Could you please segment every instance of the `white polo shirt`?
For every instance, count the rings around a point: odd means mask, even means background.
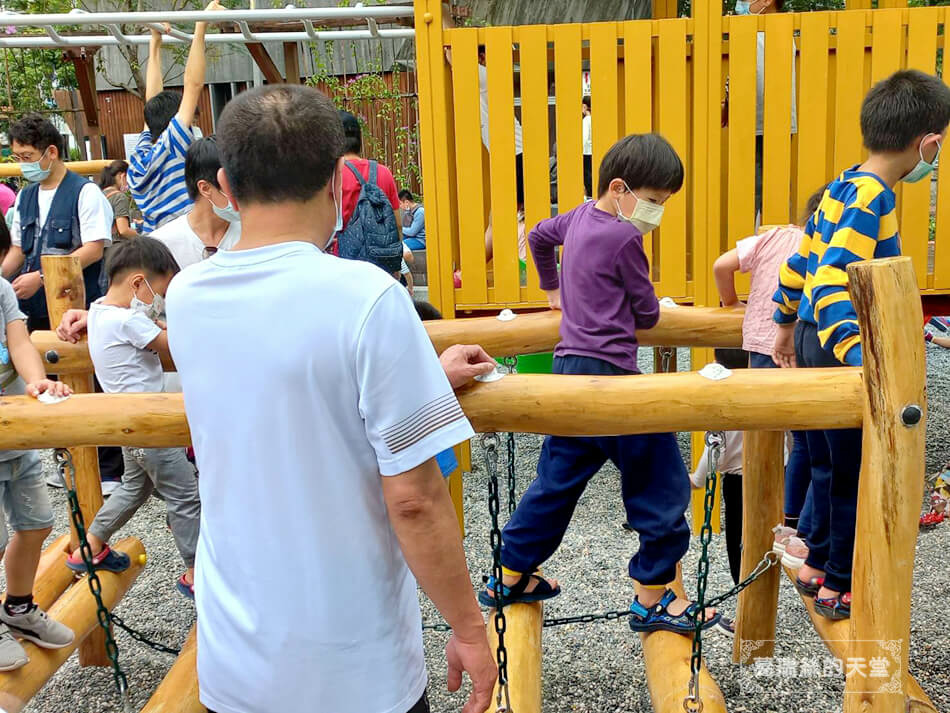
[[[200,470],[201,522],[195,585],[199,621],[198,673],[202,704],[220,713],[301,713],[318,709],[335,713],[405,713],[421,698],[426,682],[416,584],[389,523],[379,477],[401,474],[473,435],[406,291],[375,265],[328,256],[309,243],[292,242],[256,249],[221,252],[180,272],[166,296],[170,347],[181,377],[187,414]]]

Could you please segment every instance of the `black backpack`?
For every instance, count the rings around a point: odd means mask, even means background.
[[[394,211],[387,196],[377,184],[377,161],[369,160],[369,178],[365,180],[355,166],[347,161],[346,165],[361,184],[361,190],[354,210],[347,224],[339,236],[339,256],[346,259],[363,260],[376,265],[388,273],[398,273],[401,267],[403,251]]]

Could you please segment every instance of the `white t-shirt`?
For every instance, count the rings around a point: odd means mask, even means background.
[[[165,243],[173,255],[180,268],[183,269],[202,260],[205,246],[188,222],[189,212],[174,219],[152,232],[150,236]],[[240,240],[241,230],[241,222],[233,222],[229,226],[218,246],[219,250],[229,250]]]
[[[480,90],[480,122],[482,141],[487,150],[490,150],[489,107],[489,102],[487,76],[487,71],[484,65],[478,64],[478,74]],[[517,118],[513,116],[514,124],[515,155],[523,153],[522,129],[521,125]]]
[[[160,328],[146,316],[129,308],[103,304],[101,299],[91,303],[88,320],[88,335],[89,349],[96,375],[105,393],[157,393],[163,390],[163,368],[158,354],[145,348],[162,332]]]
[[[112,208],[105,196],[96,184],[89,182],[80,189],[78,201],[78,213],[80,225],[81,244],[97,241],[104,241],[107,245],[111,243],[112,226],[114,218]],[[38,189],[37,196],[39,226],[45,225],[54,197],[59,186],[50,190]],[[11,210],[13,215],[10,227],[12,245],[21,247],[21,235],[18,206],[23,192],[17,194],[15,203]]]
[[[592,155],[592,118],[589,113],[582,118],[582,136],[583,140],[582,144],[583,148],[583,153],[586,157]]]
[[[404,473],[473,435],[406,291],[384,272],[367,263],[336,258],[305,242],[289,242],[261,248],[223,252],[182,271],[171,283],[167,298],[170,347],[182,380],[186,410],[200,470],[201,520],[195,587],[199,620],[198,671],[201,703],[219,713],[292,713],[317,709],[335,713],[405,713],[421,698],[426,682],[416,584],[388,520],[379,477]]]

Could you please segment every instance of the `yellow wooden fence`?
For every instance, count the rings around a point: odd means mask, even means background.
[[[524,269],[519,266],[513,114],[522,121],[526,228],[551,215],[549,153],[556,137],[558,211],[565,212],[583,201],[581,104],[582,72],[590,72],[595,192],[599,160],[614,141],[628,133],[658,131],[672,143],[686,164],[686,185],[668,203],[662,227],[645,239],[658,294],[703,306],[717,302],[710,267],[721,252],[755,231],[754,189],[757,47],[764,36],[764,151],[762,223],[794,222],[808,196],[843,169],[863,159],[859,115],[862,97],[873,82],[908,66],[934,74],[946,46],[950,8],[893,8],[907,0],[880,0],[881,9],[737,17],[720,15],[718,2],[694,2],[693,17],[542,26],[444,29],[438,0],[416,0],[420,112],[430,297],[447,317],[475,310],[543,305],[530,256]],[[920,289],[927,292],[950,293],[950,177],[938,181],[935,242],[931,242],[930,182],[898,188],[903,251],[913,259]],[[480,136],[478,45],[485,45],[491,152],[485,151]],[[494,259],[486,264],[483,237],[490,218],[494,227]],[[721,108],[729,79],[729,126],[721,127]],[[797,133],[792,133],[790,115],[793,100],[797,108]],[[461,270],[461,287],[454,288],[452,275]],[[938,176],[950,173],[942,164]]]

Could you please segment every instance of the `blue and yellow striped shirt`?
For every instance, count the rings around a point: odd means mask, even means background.
[[[824,348],[833,352],[840,362],[854,366],[863,364],[857,318],[848,289],[847,266],[853,262],[900,255],[900,249],[894,192],[875,174],[857,171],[856,167],[842,173],[826,190],[817,211],[807,222],[800,248],[781,268],[778,289],[773,298],[778,305],[773,319],[780,324],[793,323],[797,318],[817,325],[819,340]]]

